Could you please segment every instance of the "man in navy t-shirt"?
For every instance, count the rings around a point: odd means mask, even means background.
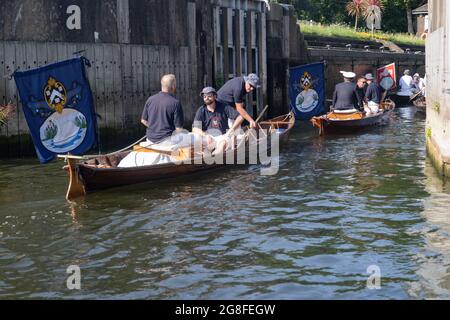
[[[141,122],[147,127],[147,140],[151,143],[159,143],[171,137],[174,131],[179,132],[183,131],[183,125],[184,117],[181,103],[173,96],[176,92],[176,79],[174,75],[164,75],[161,80],[161,91],[148,99],[143,110]]]
[[[234,78],[225,83],[222,87],[217,93],[217,100],[222,103],[230,106],[236,109],[242,117],[250,123],[250,127],[255,127],[256,125],[252,117],[246,112],[244,105],[244,99],[247,94],[251,92],[260,87],[260,81],[259,77],[255,74],[250,74],[247,76]]]
[[[194,118],[193,128],[192,133],[209,138],[209,144],[212,136],[217,145],[215,149],[220,152],[224,151],[228,145],[227,140],[230,135],[243,123],[243,117],[232,107],[216,101],[217,95],[216,90],[211,87],[207,87],[202,90],[201,95],[205,104],[198,109]],[[228,119],[234,120],[234,124],[227,135],[228,122]]]
[[[366,114],[375,114],[379,112],[380,105],[383,101],[386,94],[381,86],[374,81],[374,77],[371,73],[365,74],[365,77],[368,85],[365,96],[365,101],[367,102],[367,106],[365,108]]]

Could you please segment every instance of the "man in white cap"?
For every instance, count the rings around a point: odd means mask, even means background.
[[[419,92],[423,90],[425,86],[424,79],[422,79],[418,73],[415,73],[413,77],[413,82],[412,87],[413,85],[413,90],[415,93]]]
[[[243,118],[249,122],[251,128],[256,126],[255,122],[245,109],[244,102],[245,96],[260,87],[260,80],[257,75],[252,73],[247,76],[234,78],[226,82],[222,87],[217,93],[217,100],[223,104],[231,106],[236,109]]]
[[[370,73],[364,75],[368,85],[365,96],[365,102],[368,104],[364,107],[366,114],[370,115],[371,114],[375,114],[379,112],[379,107],[381,103],[384,99],[386,94],[383,90],[381,86],[374,81],[374,76]]]
[[[334,91],[333,98],[333,110],[355,110],[355,113],[359,108],[359,97],[356,91],[356,86],[353,80],[356,76],[356,74],[352,72],[347,72],[341,71],[344,78],[344,82],[337,84]]]

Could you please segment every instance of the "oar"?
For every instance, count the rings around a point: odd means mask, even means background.
[[[423,88],[417,93],[410,98],[410,101],[414,100],[417,96],[418,96],[424,91],[425,87]]]
[[[255,121],[255,124],[257,124],[261,119],[267,110],[269,106],[267,104],[259,116]]]
[[[269,106],[270,105],[266,105],[265,107],[258,117],[255,121],[255,125],[256,124],[260,121],[267,110]],[[237,147],[237,150],[242,144],[242,143],[246,141],[248,137],[248,131],[249,133],[251,129],[249,128],[245,134],[244,137],[241,141]]]

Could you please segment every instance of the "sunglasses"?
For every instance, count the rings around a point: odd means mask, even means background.
[[[211,93],[207,94],[203,94],[203,98],[211,98],[215,96],[215,94]]]

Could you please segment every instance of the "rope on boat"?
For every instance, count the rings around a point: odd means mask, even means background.
[[[91,159],[96,158],[100,156],[109,156],[117,154],[127,150],[131,148],[135,145],[140,143],[141,142],[146,139],[146,136],[143,137],[137,141],[126,147],[122,149],[108,154],[102,155],[89,155],[83,156],[83,159],[88,160],[86,159]]]

